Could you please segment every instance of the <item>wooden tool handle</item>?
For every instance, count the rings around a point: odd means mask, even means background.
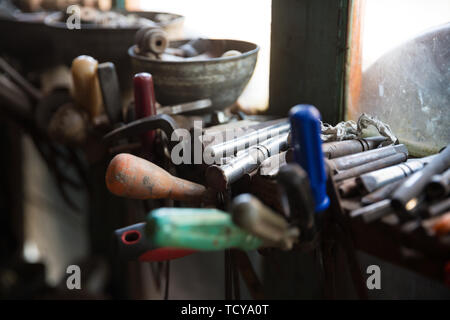
[[[74,87],[74,97],[78,106],[86,110],[92,119],[93,119],[103,113],[103,102],[97,72],[98,62],[93,57],[83,55],[73,59],[71,70]]]
[[[106,172],[106,184],[110,192],[118,196],[137,199],[161,199],[166,198],[174,200],[194,202],[200,202],[205,194],[206,190],[204,186],[182,179],[173,176],[161,168],[148,161],[129,154],[119,154],[113,158]]]

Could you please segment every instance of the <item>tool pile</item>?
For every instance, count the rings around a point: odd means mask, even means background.
[[[110,151],[119,150],[124,151],[132,145],[131,141],[138,135],[141,147],[134,150],[138,156],[127,153],[117,154],[109,164],[105,179],[108,189],[117,196],[145,200],[164,200],[172,206],[152,210],[145,221],[116,230],[118,255],[127,259],[146,261],[164,261],[182,257],[200,251],[239,249],[245,251],[268,248],[278,248],[284,250],[322,250],[332,223],[345,231],[349,226],[344,218],[350,207],[360,207],[349,214],[354,221],[376,215],[379,219],[400,206],[380,205],[380,201],[366,207],[361,207],[383,191],[387,199],[386,188],[415,172],[430,181],[428,194],[439,194],[438,198],[448,196],[448,172],[436,177],[449,167],[448,147],[442,154],[420,159],[408,159],[408,149],[402,144],[392,144],[392,139],[382,136],[322,143],[322,125],[319,112],[313,106],[301,105],[293,108],[288,119],[269,120],[249,125],[244,119],[204,129],[201,135],[192,139],[179,139],[177,122],[167,115],[158,115],[155,106],[150,74],[137,74],[134,83],[136,116],[140,118],[107,134],[103,140],[111,145]],[[415,182],[416,193],[402,190],[412,183],[405,181],[393,196],[399,195],[404,208],[411,211],[413,202],[417,208],[428,208],[435,216],[447,210],[448,200],[439,200],[431,206],[429,200],[422,201],[421,190]],[[184,164],[176,165],[169,156],[177,146],[172,143],[174,139],[183,142],[183,151],[196,149],[195,142],[201,142],[200,162],[190,161],[197,156],[183,154]],[[436,237],[447,234],[448,214],[432,225],[439,230],[434,238],[447,248],[444,259],[448,258],[448,238]],[[346,245],[349,260],[353,259],[352,245]],[[240,127],[239,133],[227,134],[230,128]],[[352,235],[348,233],[342,236],[346,243]],[[418,214],[409,214],[410,218],[419,218]],[[221,139],[210,138],[212,132]],[[195,126],[187,129],[195,132]],[[429,220],[421,225],[429,225]],[[370,191],[376,194],[365,194]]]

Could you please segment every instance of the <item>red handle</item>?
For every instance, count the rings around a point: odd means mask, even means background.
[[[134,86],[135,108],[136,118],[139,119],[151,116],[157,115],[154,88],[152,75],[148,73],[139,73],[134,76]],[[151,153],[152,149],[153,142],[155,138],[155,131],[148,131],[142,135],[142,140],[144,147],[147,151]]]

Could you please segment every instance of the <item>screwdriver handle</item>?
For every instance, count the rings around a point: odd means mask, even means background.
[[[129,260],[136,260],[150,262],[171,260],[183,257],[196,252],[194,250],[174,248],[155,248],[150,239],[146,236],[145,231],[146,223],[139,223],[124,228],[118,229],[114,232],[115,234],[116,252],[119,258]]]
[[[151,211],[147,219],[146,236],[152,239],[152,243],[157,247],[183,248],[187,249],[207,251],[215,251],[233,248],[244,250],[254,250],[263,246],[264,242],[262,239],[243,230],[234,224],[230,214],[216,209],[178,208],[162,208]]]
[[[108,190],[118,196],[136,199],[168,199],[191,202],[201,202],[206,192],[206,188],[201,185],[182,179],[173,176],[163,169],[156,165],[148,161],[130,154],[123,153],[115,156],[110,163],[107,170],[105,179]]]
[[[326,179],[327,179],[322,148],[321,133],[321,116],[319,111],[312,105],[297,105],[291,109],[290,116],[292,135],[292,141],[294,148],[294,159],[308,174],[312,191],[315,201],[315,212],[321,212],[327,209],[331,203],[326,193]]]
[[[98,65],[98,61],[91,57],[90,56],[82,55],[73,60],[71,68],[71,73],[74,86],[74,97],[76,104],[87,112],[92,120],[103,113],[103,103],[97,71]]]
[[[156,104],[153,81],[152,75],[148,73],[139,73],[134,76],[133,82],[134,86],[135,108],[135,114],[137,119],[139,119],[151,116],[157,115]],[[152,150],[153,143],[155,138],[155,131],[148,131],[142,135],[142,140],[145,150],[151,154]]]

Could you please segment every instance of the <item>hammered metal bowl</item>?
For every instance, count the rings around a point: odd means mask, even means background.
[[[239,50],[242,54],[236,56],[212,58],[201,60],[163,61],[150,58],[136,54],[134,45],[128,49],[128,53],[131,58],[134,73],[147,72],[152,74],[154,81],[156,100],[163,105],[171,105],[208,98],[212,100],[212,110],[221,110],[235,103],[243,91],[252,76],[257,60],[259,48],[256,44],[244,41],[219,39],[205,40],[210,42],[210,46],[215,55],[219,56],[223,53],[230,50]],[[190,40],[171,41],[171,47],[176,48]]]

